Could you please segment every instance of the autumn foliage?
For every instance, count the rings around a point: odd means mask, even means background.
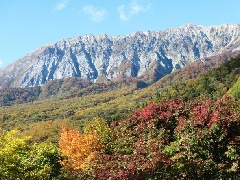
[[[60,169],[61,167],[59,163],[60,158],[57,149],[54,145],[47,143],[31,144],[30,141],[31,137],[19,137],[19,132],[13,129],[12,131],[0,133],[0,179],[7,179],[12,180],[21,179],[19,180],[26,179],[44,179],[42,180],[52,179],[60,174]]]
[[[240,119],[238,103],[227,96],[215,102],[204,97],[185,103],[180,99],[172,99],[168,101],[155,104],[151,103],[144,108],[136,111],[129,117],[120,121],[112,122],[110,127],[102,121],[93,121],[91,125],[86,126],[84,134],[80,134],[75,130],[71,130],[63,129],[59,143],[61,155],[66,158],[61,163],[67,171],[71,171],[74,176],[80,178],[107,179],[193,179],[197,177],[201,179],[207,178],[212,179],[232,177],[233,179],[239,177],[240,167],[239,168],[240,153],[239,149],[240,125]]]
[[[0,179],[113,179],[131,179],[219,179],[240,179],[240,126],[239,75],[239,57],[238,57],[205,74],[201,75],[197,79],[182,83],[165,90],[161,89],[158,83],[145,89],[135,90],[127,86],[117,91],[107,91],[118,87],[102,86],[97,85],[90,89],[83,89],[79,91],[86,93],[94,91],[92,95],[83,96],[79,98],[72,98],[68,95],[68,99],[41,101],[20,106],[4,107],[0,109],[0,117],[1,125],[4,129],[0,131]],[[49,88],[56,94],[60,93],[53,83]],[[16,96],[16,101],[22,103],[21,96]],[[61,83],[55,83],[60,86],[70,90]],[[71,90],[79,94],[76,86]],[[18,127],[19,131],[9,130],[14,127]],[[97,94],[102,89],[107,92]],[[76,82],[69,79],[70,85]],[[59,134],[59,128],[62,124],[63,126]],[[5,92],[6,97],[11,92]],[[46,96],[52,96],[48,92]]]
[[[101,145],[97,136],[96,132],[89,132],[86,134],[80,134],[77,130],[73,130],[65,128],[62,128],[62,131],[60,135],[59,145],[60,149],[60,155],[64,158],[61,162],[65,169],[74,173],[75,171],[82,170],[88,168],[88,164],[92,159],[96,155],[97,151],[101,150]]]

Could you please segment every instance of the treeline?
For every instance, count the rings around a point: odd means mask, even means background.
[[[20,104],[28,102],[32,102],[38,100],[41,93],[41,88],[39,87],[31,87],[29,88],[8,88],[0,89],[0,106],[10,106],[14,104]]]
[[[239,54],[239,52],[235,51],[237,52],[225,52],[216,56],[211,57],[207,59],[204,60],[206,61],[196,61],[188,65],[165,76],[155,83],[154,86],[156,86],[156,85],[161,88],[169,88],[173,86],[177,85],[181,82],[187,82],[187,81],[196,79],[199,75],[204,73],[213,68],[217,68],[222,64],[227,61],[228,61],[233,58],[236,58]]]
[[[36,101],[40,100],[53,99],[68,99],[76,97],[80,97],[94,94],[98,94],[116,90],[120,89],[124,87],[132,87],[135,89],[140,89],[148,86],[144,81],[139,80],[136,78],[129,78],[121,79],[121,81],[107,81],[103,83],[92,83],[88,80],[76,77],[71,77],[71,78],[55,80],[51,81],[44,85],[40,87],[41,86],[22,88],[8,88],[0,89],[0,106],[11,106],[15,104],[22,104]]]
[[[165,96],[176,97],[180,97],[185,101],[189,100],[204,94],[208,97],[212,99],[216,100],[226,94],[229,90],[237,81],[239,77],[240,69],[240,56],[233,58],[231,60],[224,63],[219,67],[208,71],[207,72],[200,75],[199,75],[197,79],[179,83],[166,90],[164,94]],[[233,96],[236,98],[240,97],[239,96],[234,94]]]
[[[41,100],[52,98],[63,99],[67,99],[77,97],[85,96],[91,94],[96,94],[103,93],[109,91],[114,91],[125,86],[133,86],[137,89],[144,88],[154,83],[154,86],[165,89],[176,85],[180,82],[185,82],[192,79],[196,79],[199,74],[203,73],[212,68],[217,67],[225,61],[229,60],[232,57],[237,57],[237,52],[226,52],[219,55],[210,58],[205,60],[205,62],[197,61],[181,69],[170,74],[165,76],[156,83],[152,82],[148,82],[148,74],[143,77],[135,78],[127,78],[113,79],[113,81],[109,81],[100,77],[97,83],[92,83],[86,79],[82,79],[78,77],[74,77],[63,79],[59,79],[51,81],[41,87],[15,88],[8,88],[0,89],[0,106],[10,106],[16,104],[21,104]]]

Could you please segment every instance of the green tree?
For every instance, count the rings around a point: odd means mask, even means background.
[[[60,174],[60,168],[58,152],[56,148],[51,144],[47,144],[43,143],[39,144],[29,144],[30,137],[18,137],[18,130],[13,130],[6,133],[0,134],[0,179],[7,179],[11,180],[22,179],[52,179]]]

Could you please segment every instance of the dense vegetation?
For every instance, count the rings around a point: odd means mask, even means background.
[[[239,74],[240,70],[240,63],[239,58],[235,58],[230,61],[228,61],[219,67],[220,68],[213,69],[204,74],[200,75],[196,80],[187,81],[186,83],[181,83],[177,85],[172,87],[171,90],[175,92],[174,94],[180,95],[185,100],[200,96],[201,94],[205,94],[209,97],[215,100],[227,93],[228,90],[235,84],[238,79]]]
[[[240,78],[239,76],[238,80],[234,85],[228,92],[228,93],[234,97],[236,99],[240,99],[240,90],[239,92],[240,86]]]
[[[80,134],[75,131],[67,129],[63,129],[61,135],[59,144],[61,154],[64,158],[62,163],[67,172],[67,177],[72,177],[96,179],[197,179],[224,179],[226,178],[239,179],[239,175],[240,151],[239,147],[240,139],[240,125],[239,106],[228,97],[225,97],[214,103],[210,100],[201,98],[184,104],[180,99],[172,99],[165,102],[154,104],[150,104],[144,108],[135,112],[133,115],[119,122],[112,122],[110,127],[100,121],[92,123],[90,130]]]
[[[240,179],[240,125],[239,78],[240,56],[226,62],[219,67],[208,71],[193,80],[178,83],[168,89],[160,86],[160,81],[144,89],[139,89],[137,84],[132,83],[126,84],[117,83],[119,89],[114,86],[92,85],[88,92],[92,92],[92,94],[85,96],[66,96],[59,99],[51,99],[32,102],[20,105],[13,105],[9,107],[0,107],[0,119],[2,127],[0,134],[0,179],[85,179]],[[52,85],[45,86],[58,94],[62,91],[54,87],[63,87],[64,82],[59,81],[60,86]],[[81,90],[75,89],[76,94],[83,90],[88,88],[86,83],[82,82]],[[33,91],[29,90],[29,94],[39,93],[39,91]],[[54,95],[47,93],[48,97]],[[104,90],[104,94],[100,89]]]

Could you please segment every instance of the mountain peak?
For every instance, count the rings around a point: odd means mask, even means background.
[[[204,60],[204,58],[215,55],[223,51],[232,51],[240,49],[240,25],[227,25],[204,27],[189,23],[181,27],[170,29],[163,31],[136,32],[126,36],[122,36],[112,37],[105,34],[97,35],[86,35],[62,40],[53,44],[46,45],[31,53],[0,71],[0,87],[21,87],[41,85],[55,79],[59,79],[76,76],[95,82],[99,78],[105,78],[109,80],[128,77],[144,77],[150,82],[158,79],[171,72],[197,60]]]
[[[191,23],[188,23],[186,24],[182,27],[189,28],[193,28],[198,26]]]

